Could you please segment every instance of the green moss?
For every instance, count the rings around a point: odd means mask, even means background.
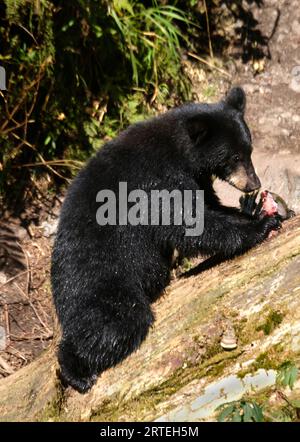
[[[109,401],[103,403],[101,408],[94,410],[91,417],[91,421],[116,421],[139,420],[149,420],[156,416],[158,411],[162,414],[168,412],[171,406],[168,406],[167,402],[170,397],[193,380],[211,376],[214,380],[220,374],[222,374],[231,361],[240,355],[242,351],[237,351],[228,353],[223,351],[216,353],[216,342],[211,346],[210,351],[213,356],[206,359],[199,364],[187,366],[185,369],[180,368],[174,372],[172,377],[158,386],[156,386],[144,392],[139,396],[126,401],[116,397]],[[284,358],[284,354],[278,354],[279,346],[275,346],[267,352],[260,354],[255,361],[244,374],[255,372],[258,368],[271,369],[277,369],[281,365]],[[265,402],[269,396],[269,392],[263,391],[256,395],[259,403]],[[243,377],[240,372],[238,376]]]
[[[207,87],[203,89],[202,94],[203,92],[203,95],[206,99],[213,98],[217,95],[217,88],[213,85],[208,85]]]
[[[209,348],[204,359],[200,363],[194,364],[189,364],[184,368],[177,369],[170,378],[161,384],[150,389],[142,393],[137,397],[124,401],[116,397],[108,402],[103,403],[101,408],[94,410],[90,419],[93,421],[112,421],[116,420],[120,421],[149,419],[156,415],[156,407],[166,402],[168,398],[195,379],[200,379],[207,376],[215,377],[223,372],[230,361],[235,358],[241,353],[240,351],[228,352],[223,351],[218,342],[214,342]],[[164,413],[168,411],[167,404],[163,409]]]
[[[60,421],[61,419],[61,414],[65,400],[64,394],[64,390],[60,382],[58,381],[57,380],[56,387],[56,395],[54,399],[50,402],[48,404],[37,418],[37,421],[43,422],[48,421]]]
[[[285,346],[281,344],[276,344],[265,352],[258,355],[254,362],[246,368],[239,371],[237,375],[240,379],[244,378],[248,374],[250,374],[255,372],[259,369],[272,370],[278,370],[282,365],[288,359],[290,355]]]
[[[264,323],[260,324],[256,329],[256,331],[263,331],[265,335],[269,335],[273,332],[275,328],[279,326],[283,320],[284,316],[281,312],[277,311],[271,310],[266,318]]]
[[[263,354],[259,355],[253,363],[244,369],[242,369],[237,373],[237,377],[241,379],[243,379],[246,375],[250,374],[254,374],[258,369],[264,369],[266,370],[275,369],[279,368],[275,361],[267,354],[269,353],[261,353]]]
[[[155,411],[156,406],[161,402],[165,400],[178,390],[193,377],[192,374],[196,369],[195,367],[188,367],[184,369],[180,368],[173,374],[172,378],[158,386],[152,388],[144,392],[137,397],[125,401],[117,397],[113,398],[109,401],[104,402],[99,409],[93,410],[90,419],[92,421],[114,421],[141,420],[146,414],[148,410],[150,413]]]
[[[275,369],[275,371],[278,367],[278,359],[274,357],[274,352],[273,352],[269,350],[268,352],[261,353],[256,359],[254,363],[253,364],[253,368],[256,369],[262,368],[266,370]]]
[[[180,267],[181,272],[185,272],[190,270],[193,266],[193,262],[190,260],[186,258],[185,257],[182,261],[182,263]]]
[[[217,355],[211,359],[205,364],[204,365],[205,375],[214,378],[218,377],[218,376],[223,374],[230,361],[237,358],[242,352],[241,350],[237,350],[229,352],[223,351],[222,352],[222,353]]]
[[[236,332],[239,338],[239,343],[242,345],[246,345],[260,338],[261,337],[259,333],[262,331],[265,335],[270,335],[282,322],[284,318],[284,313],[281,311],[269,309],[267,310],[263,310],[256,314],[252,315],[250,319],[243,318],[243,320],[236,322],[235,327]],[[262,322],[261,317],[265,318]]]
[[[212,344],[213,345],[210,345],[205,354],[205,360],[209,360],[213,358],[217,355],[221,353],[224,353],[224,351],[221,346],[219,340],[215,340]]]

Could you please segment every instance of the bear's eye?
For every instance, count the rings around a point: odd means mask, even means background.
[[[235,155],[232,157],[233,161],[238,162],[240,159],[239,155]]]

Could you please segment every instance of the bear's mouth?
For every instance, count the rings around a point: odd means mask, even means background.
[[[250,193],[254,191],[259,189],[261,186],[260,180],[259,179],[255,173],[248,173],[246,169],[243,165],[240,165],[236,170],[235,172],[228,176],[225,180],[226,181],[231,185],[241,191],[245,193]]]
[[[230,176],[226,178],[222,177],[222,178],[217,176],[216,174],[212,174],[211,176],[211,180],[212,184],[214,183],[217,178],[218,178],[223,181],[226,182],[235,188],[245,193],[251,193],[254,191],[252,190],[245,190],[245,187],[242,186],[243,182],[237,182],[233,175],[230,175]]]

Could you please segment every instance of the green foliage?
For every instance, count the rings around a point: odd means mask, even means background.
[[[285,361],[279,368],[276,381],[278,385],[285,387],[289,386],[288,387],[292,390],[296,381],[298,377],[299,371],[295,364],[294,363],[290,361]]]
[[[188,99],[191,86],[181,70],[180,49],[188,43],[188,33],[193,25],[186,13],[171,1],[161,3],[155,0],[144,2],[132,0],[76,0],[62,3],[57,0],[0,0],[0,59],[7,72],[8,90],[0,94],[0,141],[1,145],[0,162],[0,191],[5,194],[8,189],[22,187],[31,177],[30,169],[36,164],[40,167],[36,171],[44,172],[46,167],[59,178],[69,173],[70,160],[84,160],[108,138],[114,136],[129,123],[135,122],[154,112],[156,104],[172,105],[175,99]],[[59,166],[51,167],[49,161],[55,159],[60,160]]]
[[[116,0],[112,2],[115,9],[111,8],[109,13],[115,22],[116,28],[121,35],[120,42],[122,46],[122,51],[127,54],[131,64],[132,72],[132,78],[136,86],[139,86],[140,79],[142,76],[142,83],[146,85],[152,85],[154,89],[158,87],[159,78],[165,77],[165,69],[171,74],[175,74],[179,66],[179,58],[180,38],[185,39],[184,35],[176,25],[176,22],[182,22],[190,24],[184,12],[174,6],[166,5],[150,7],[146,7],[141,3],[131,5],[128,1],[122,0]]]
[[[220,406],[221,411],[218,416],[218,421],[221,422],[263,422],[264,418],[263,413],[261,407],[257,403],[253,401],[242,400],[240,401],[232,402],[228,404]]]

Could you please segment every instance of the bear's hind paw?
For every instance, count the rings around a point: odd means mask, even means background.
[[[78,392],[83,394],[88,392],[96,382],[98,376],[95,374],[89,377],[81,378],[77,378],[70,376],[65,376],[60,370],[59,376],[61,383],[64,388],[66,388],[70,386]]]

